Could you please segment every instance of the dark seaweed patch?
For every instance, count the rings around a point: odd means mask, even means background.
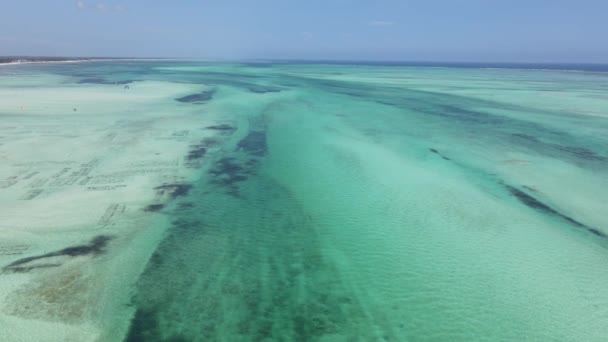
[[[253,189],[243,189],[240,200],[223,202],[212,196],[203,196],[194,202],[195,208],[177,214],[166,238],[154,254],[138,282],[138,290],[135,304],[140,311],[132,321],[128,341],[166,341],[167,336],[183,337],[191,341],[316,341],[342,335],[348,340],[374,340],[373,336],[363,336],[374,323],[351,294],[331,264],[325,260],[305,215],[290,205],[283,207],[284,199],[289,193],[260,177],[252,182]],[[236,158],[227,164],[238,165],[244,173],[243,160]],[[256,216],[242,215],[251,211]],[[204,219],[200,217],[201,212],[209,217]]]
[[[569,132],[553,130],[542,125],[519,119],[489,113],[471,108],[497,108],[525,112],[531,112],[531,108],[508,105],[491,101],[475,100],[469,98],[432,92],[377,85],[373,87],[352,82],[332,80],[322,80],[292,76],[289,78],[321,88],[327,91],[345,95],[371,99],[379,103],[451,120],[454,124],[465,125],[464,129],[471,130],[483,129],[499,136],[509,138],[518,145],[522,145],[535,151],[549,156],[570,161],[574,158],[578,161],[583,162],[607,161],[608,157],[595,152],[577,143],[577,136]],[[515,129],[517,133],[506,132],[507,127]],[[543,141],[545,137],[557,143]],[[533,131],[534,135],[524,134]],[[447,104],[448,103],[459,103],[459,105]]]
[[[3,268],[4,271],[21,272],[26,272],[38,268],[56,267],[61,265],[56,263],[50,264],[46,264],[27,266],[21,266],[33,261],[46,258],[62,256],[67,256],[72,257],[90,255],[96,256],[105,252],[105,248],[112,237],[103,235],[94,237],[89,244],[70,247],[65,248],[61,250],[37,256],[22,258],[8,265]]]
[[[433,109],[436,113],[444,117],[448,117],[456,119],[460,121],[473,122],[483,124],[499,124],[504,122],[503,118],[491,115],[483,112],[472,110],[462,108],[457,106],[451,105],[438,105]]]
[[[266,134],[264,131],[250,131],[249,134],[238,143],[238,148],[243,150],[252,155],[257,156],[261,156],[265,155],[267,151],[267,147]]]
[[[106,81],[101,78],[86,78],[78,81],[77,83],[82,84],[86,84],[90,83],[95,84],[104,84],[108,82]]]
[[[194,203],[190,202],[182,202],[178,204],[178,207],[181,209],[187,209],[192,208],[194,207]]]
[[[210,137],[206,137],[208,138],[204,138],[201,142],[202,145],[208,148],[215,146],[218,144],[218,140],[214,138]]]
[[[152,340],[159,340],[160,334],[156,311],[153,310],[137,309],[131,323],[129,331],[125,340],[125,342],[142,342]]]
[[[191,184],[176,183],[172,184],[164,184],[160,186],[153,188],[158,191],[159,195],[167,194],[173,199],[178,198],[176,197],[186,196],[192,188]]]
[[[244,168],[233,158],[223,158],[218,161],[210,171],[214,178],[212,182],[215,184],[227,186],[233,186],[235,183],[243,181],[247,179],[247,177],[243,175],[245,172]]]
[[[59,255],[78,256],[86,255],[91,254],[97,255],[102,253],[109,242],[112,238],[108,236],[101,235],[94,238],[88,245],[84,245],[71,247],[66,248],[56,253],[59,253]]]
[[[112,81],[106,80],[102,78],[92,77],[94,78],[85,78],[78,81],[77,83],[82,84],[95,84],[114,85],[125,85],[134,82],[133,80],[116,81]]]
[[[590,160],[604,160],[605,158],[596,154],[595,152],[585,148],[580,147],[564,146],[554,144],[553,147],[559,150],[583,159]]]
[[[559,213],[547,205],[537,200],[533,197],[522,191],[516,188],[509,186],[507,187],[511,194],[517,198],[521,202],[531,208],[551,214],[557,214]]]
[[[207,126],[206,129],[214,130],[227,131],[235,130],[236,128],[232,126],[226,124],[223,124],[219,125]]]
[[[52,268],[61,266],[61,264],[54,263],[52,264],[39,264],[31,266],[17,266],[4,269],[2,270],[9,271],[15,273],[25,273],[30,271],[34,269],[48,268]]]
[[[181,218],[171,222],[174,228],[183,231],[196,230],[194,231],[200,232],[202,229],[204,225],[201,221],[197,220],[192,220]]]
[[[601,237],[607,237],[607,235],[602,232],[599,231],[599,230],[592,228],[587,229],[593,234]]]
[[[250,131],[248,135],[238,142],[236,152],[243,151],[249,155],[249,157],[238,159],[230,157],[226,157],[221,159],[216,162],[209,172],[213,177],[210,183],[227,188],[229,194],[237,196],[239,195],[237,183],[247,180],[249,176],[255,172],[255,168],[259,163],[258,157],[265,155],[267,151],[266,134],[264,131]]]
[[[537,142],[539,140],[535,137],[527,134],[519,133],[512,133],[514,134],[510,134],[514,137],[526,140],[531,141]]]
[[[144,209],[144,211],[149,212],[156,212],[161,210],[166,206],[163,204],[153,204],[146,206]]]
[[[200,93],[188,95],[180,98],[175,99],[176,101],[181,102],[187,103],[200,104],[208,101],[212,99],[215,93],[215,90],[208,90],[210,91],[205,91]]]
[[[545,142],[531,135],[519,133],[514,133],[510,136],[517,138],[517,139],[526,143],[531,147],[537,150],[544,150],[554,154],[558,153],[562,155],[565,154],[580,159],[591,161],[599,161],[606,160],[606,158],[597,154],[593,151],[584,147],[566,146],[554,143]]]
[[[227,157],[221,159],[216,163],[214,167],[210,172],[213,176],[230,175],[234,175],[238,173],[243,170],[243,167],[238,164],[234,158]]]
[[[245,62],[240,64],[243,66],[254,68],[269,68],[275,65],[274,63],[270,62]]]
[[[266,93],[270,93],[281,92],[283,89],[277,87],[267,86],[255,85],[251,85],[253,86],[248,86],[247,89],[251,92],[261,94]]]
[[[506,186],[510,193],[514,196],[521,202],[527,206],[534,209],[544,213],[558,217],[570,223],[579,228],[585,229],[587,231],[595,235],[603,237],[608,237],[604,233],[594,228],[589,227],[582,223],[577,221],[570,217],[559,212],[547,205],[539,201],[533,197],[522,191],[512,186],[506,185]]]
[[[189,168],[197,168],[201,166],[200,160],[205,156],[209,148],[214,146],[218,143],[216,139],[210,138],[205,138],[198,143],[190,146],[190,149],[188,153],[185,158],[185,165]]]
[[[179,335],[174,335],[163,339],[159,323],[157,310],[149,309],[137,309],[133,318],[128,332],[124,342],[142,342],[151,341],[174,342],[187,342],[191,340]]]
[[[202,72],[198,74],[206,76],[205,79],[211,79],[215,78],[227,80],[246,80],[248,79],[252,81],[258,79],[263,76],[250,74],[246,74],[241,72],[236,72],[232,73],[230,72],[210,71]]]
[[[257,160],[251,159],[243,163],[234,158],[226,157],[217,161],[209,172],[213,177],[211,183],[217,185],[225,187],[228,189],[228,193],[232,195],[238,196],[238,189],[237,184],[246,180],[247,180],[249,175],[254,173],[255,166],[258,164]]]
[[[437,150],[433,148],[429,148],[429,151],[436,154],[440,156],[445,160],[451,160],[451,159],[445,156]]]
[[[207,149],[202,145],[193,145],[186,158],[189,161],[201,159],[206,153]]]

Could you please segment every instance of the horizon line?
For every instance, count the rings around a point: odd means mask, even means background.
[[[608,62],[566,61],[496,61],[462,60],[434,60],[430,59],[426,60],[390,59],[353,59],[331,58],[216,58],[194,57],[157,57],[149,56],[145,57],[125,56],[88,56],[32,55],[0,55],[0,60],[11,58],[15,59],[24,58],[50,59],[75,60],[172,60],[222,62],[257,62],[261,63],[282,62],[329,62],[333,63],[340,62],[384,63],[418,63],[439,64],[443,63],[458,64],[495,64],[499,65],[516,64],[561,65],[608,65]]]

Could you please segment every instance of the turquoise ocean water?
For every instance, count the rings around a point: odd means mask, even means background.
[[[164,61],[160,62],[110,62],[10,67],[21,73],[47,73],[74,76],[86,83],[136,86],[136,81],[158,81],[204,85],[206,90],[176,99],[174,105],[195,107],[202,123],[212,112],[215,120],[206,127],[217,134],[191,153],[198,153],[197,180],[183,188],[183,194],[155,213],[171,223],[132,289],[131,318],[124,341],[603,341],[608,334],[608,73],[598,71],[546,70],[483,67],[278,63],[230,64]]]

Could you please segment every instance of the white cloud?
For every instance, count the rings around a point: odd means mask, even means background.
[[[77,1],[77,7],[80,9],[84,9],[86,6],[86,4],[82,1]]]
[[[396,25],[396,23],[391,21],[383,21],[377,20],[379,21],[372,21],[368,23],[369,26],[384,27],[388,26],[392,26]]]

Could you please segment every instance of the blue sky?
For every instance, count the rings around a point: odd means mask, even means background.
[[[437,61],[568,62],[608,62],[608,0],[600,0],[358,0],[116,0],[0,0],[0,55],[34,55],[180,57],[239,59],[321,59]]]

